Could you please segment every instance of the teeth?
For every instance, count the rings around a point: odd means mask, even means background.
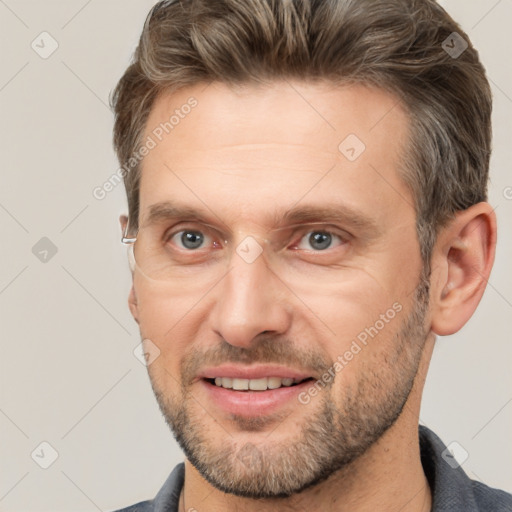
[[[268,378],[267,387],[270,389],[276,389],[280,387],[281,387],[281,381],[282,379],[275,377],[270,377]]]
[[[267,377],[256,379],[244,379],[236,378],[218,377],[214,379],[216,386],[228,389],[241,390],[239,391],[248,390],[263,391],[269,389],[276,389],[283,386],[288,387],[295,383],[300,382],[300,379],[272,377]]]
[[[232,388],[233,387],[232,384],[233,380],[234,379],[225,377],[226,378],[221,378],[222,383],[222,387],[228,388]]]
[[[233,379],[232,380],[232,388],[235,390],[248,390],[249,388],[249,380],[247,379],[241,379],[235,378]],[[224,384],[224,377],[223,379],[223,386]]]
[[[248,381],[249,389],[254,390],[266,390],[267,388],[267,383],[268,379],[266,378],[263,378],[259,379],[252,379]]]

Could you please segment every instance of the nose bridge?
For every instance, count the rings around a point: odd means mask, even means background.
[[[264,237],[258,237],[254,235],[244,235],[241,237],[241,241],[235,240],[235,245],[230,257],[230,271],[227,276],[226,283],[226,293],[230,293],[225,297],[228,297],[234,301],[234,306],[240,309],[250,305],[253,307],[262,307],[264,304],[264,296],[270,294],[262,291],[271,292],[271,280],[272,273],[267,262],[268,249],[267,249]]]
[[[266,256],[267,252],[265,237],[258,237],[244,234],[235,240],[233,249],[230,253],[229,269],[219,288],[214,317],[215,328],[225,341],[234,345],[247,345],[259,334],[264,331],[285,331],[288,325],[289,314],[284,301],[279,299],[279,283],[268,264]]]

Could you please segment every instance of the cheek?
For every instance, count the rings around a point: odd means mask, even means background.
[[[194,333],[186,332],[188,323],[187,319],[193,304],[182,298],[177,298],[157,287],[145,284],[136,287],[138,306],[140,334],[143,339],[147,339],[154,343],[160,352],[158,359],[153,364],[155,373],[164,362],[166,369],[176,372],[184,350]]]
[[[383,361],[388,353],[394,349],[395,337],[404,320],[406,305],[411,299],[390,284],[383,286],[383,280],[377,280],[369,271],[355,270],[340,286],[337,292],[308,304],[316,314],[308,328],[313,332],[323,333],[324,348],[335,365],[334,371],[341,376],[337,378],[347,384],[359,375]]]
[[[197,297],[187,293],[183,290],[179,290],[166,284],[152,282],[139,274],[134,275],[134,287],[137,299],[137,304],[141,329],[147,337],[155,336],[159,339],[165,338],[169,334],[178,326],[180,322],[193,308],[196,301],[197,303]]]
[[[331,289],[329,294],[324,296],[320,294],[308,301],[308,305],[316,314],[316,319],[323,322],[330,332],[330,336],[339,348],[343,349],[347,341],[355,337],[366,328],[374,324],[379,318],[381,314],[385,314],[399,298],[389,286],[385,288],[383,284],[366,271],[358,270],[351,270],[349,275],[345,275],[336,290]]]
[[[384,310],[383,316],[380,314],[370,320],[364,320],[361,324],[363,328],[354,325],[346,337],[329,350],[333,362],[332,371],[334,375],[333,385],[330,395],[334,403],[342,410],[358,396],[363,395],[368,403],[380,400],[396,388],[396,376],[400,374],[400,368],[405,368],[409,366],[407,354],[403,350],[403,344],[397,335],[400,331],[405,319],[405,310],[399,305]]]
[[[151,290],[139,288],[137,292],[138,306],[140,327],[144,337],[153,338],[161,340],[165,339],[165,334],[176,323],[179,312],[173,306],[173,302],[162,294],[156,293],[151,293]]]

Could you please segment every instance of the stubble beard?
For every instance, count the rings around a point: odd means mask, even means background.
[[[174,398],[164,394],[150,373],[151,384],[162,413],[188,460],[209,483],[221,491],[238,496],[256,499],[288,497],[320,483],[339,470],[346,468],[371,447],[398,419],[411,392],[419,366],[427,334],[423,326],[428,304],[429,281],[422,276],[411,311],[394,337],[390,352],[384,360],[372,360],[354,385],[340,390],[343,396],[337,400],[334,395],[335,387],[325,388],[319,395],[310,414],[304,417],[298,435],[285,441],[273,442],[271,431],[286,420],[287,415],[258,418],[246,418],[232,415],[233,435],[226,433],[221,439],[210,434],[214,420],[191,395],[186,386],[182,385],[180,398]],[[254,436],[254,442],[237,441],[236,437],[241,431],[246,438],[248,432],[262,432],[271,422],[274,426],[269,432]],[[298,407],[313,407],[312,403]]]

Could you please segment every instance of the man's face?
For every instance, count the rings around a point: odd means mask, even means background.
[[[398,175],[398,162],[407,134],[407,118],[394,98],[383,92],[358,86],[341,88],[285,82],[262,88],[247,87],[236,92],[221,83],[201,84],[158,99],[149,117],[145,133],[158,143],[143,160],[140,196],[140,245],[135,252],[147,267],[135,269],[132,308],[150,351],[161,352],[148,368],[159,406],[191,463],[211,484],[227,492],[250,497],[286,496],[315,484],[367,451],[397,419],[409,395],[418,367],[425,338],[426,290],[420,286],[421,265],[412,196]],[[161,124],[169,120],[177,108],[180,120],[163,137]],[[196,210],[182,216],[158,203]],[[182,107],[192,95],[198,102],[193,109]],[[151,258],[159,252],[158,266]]]

